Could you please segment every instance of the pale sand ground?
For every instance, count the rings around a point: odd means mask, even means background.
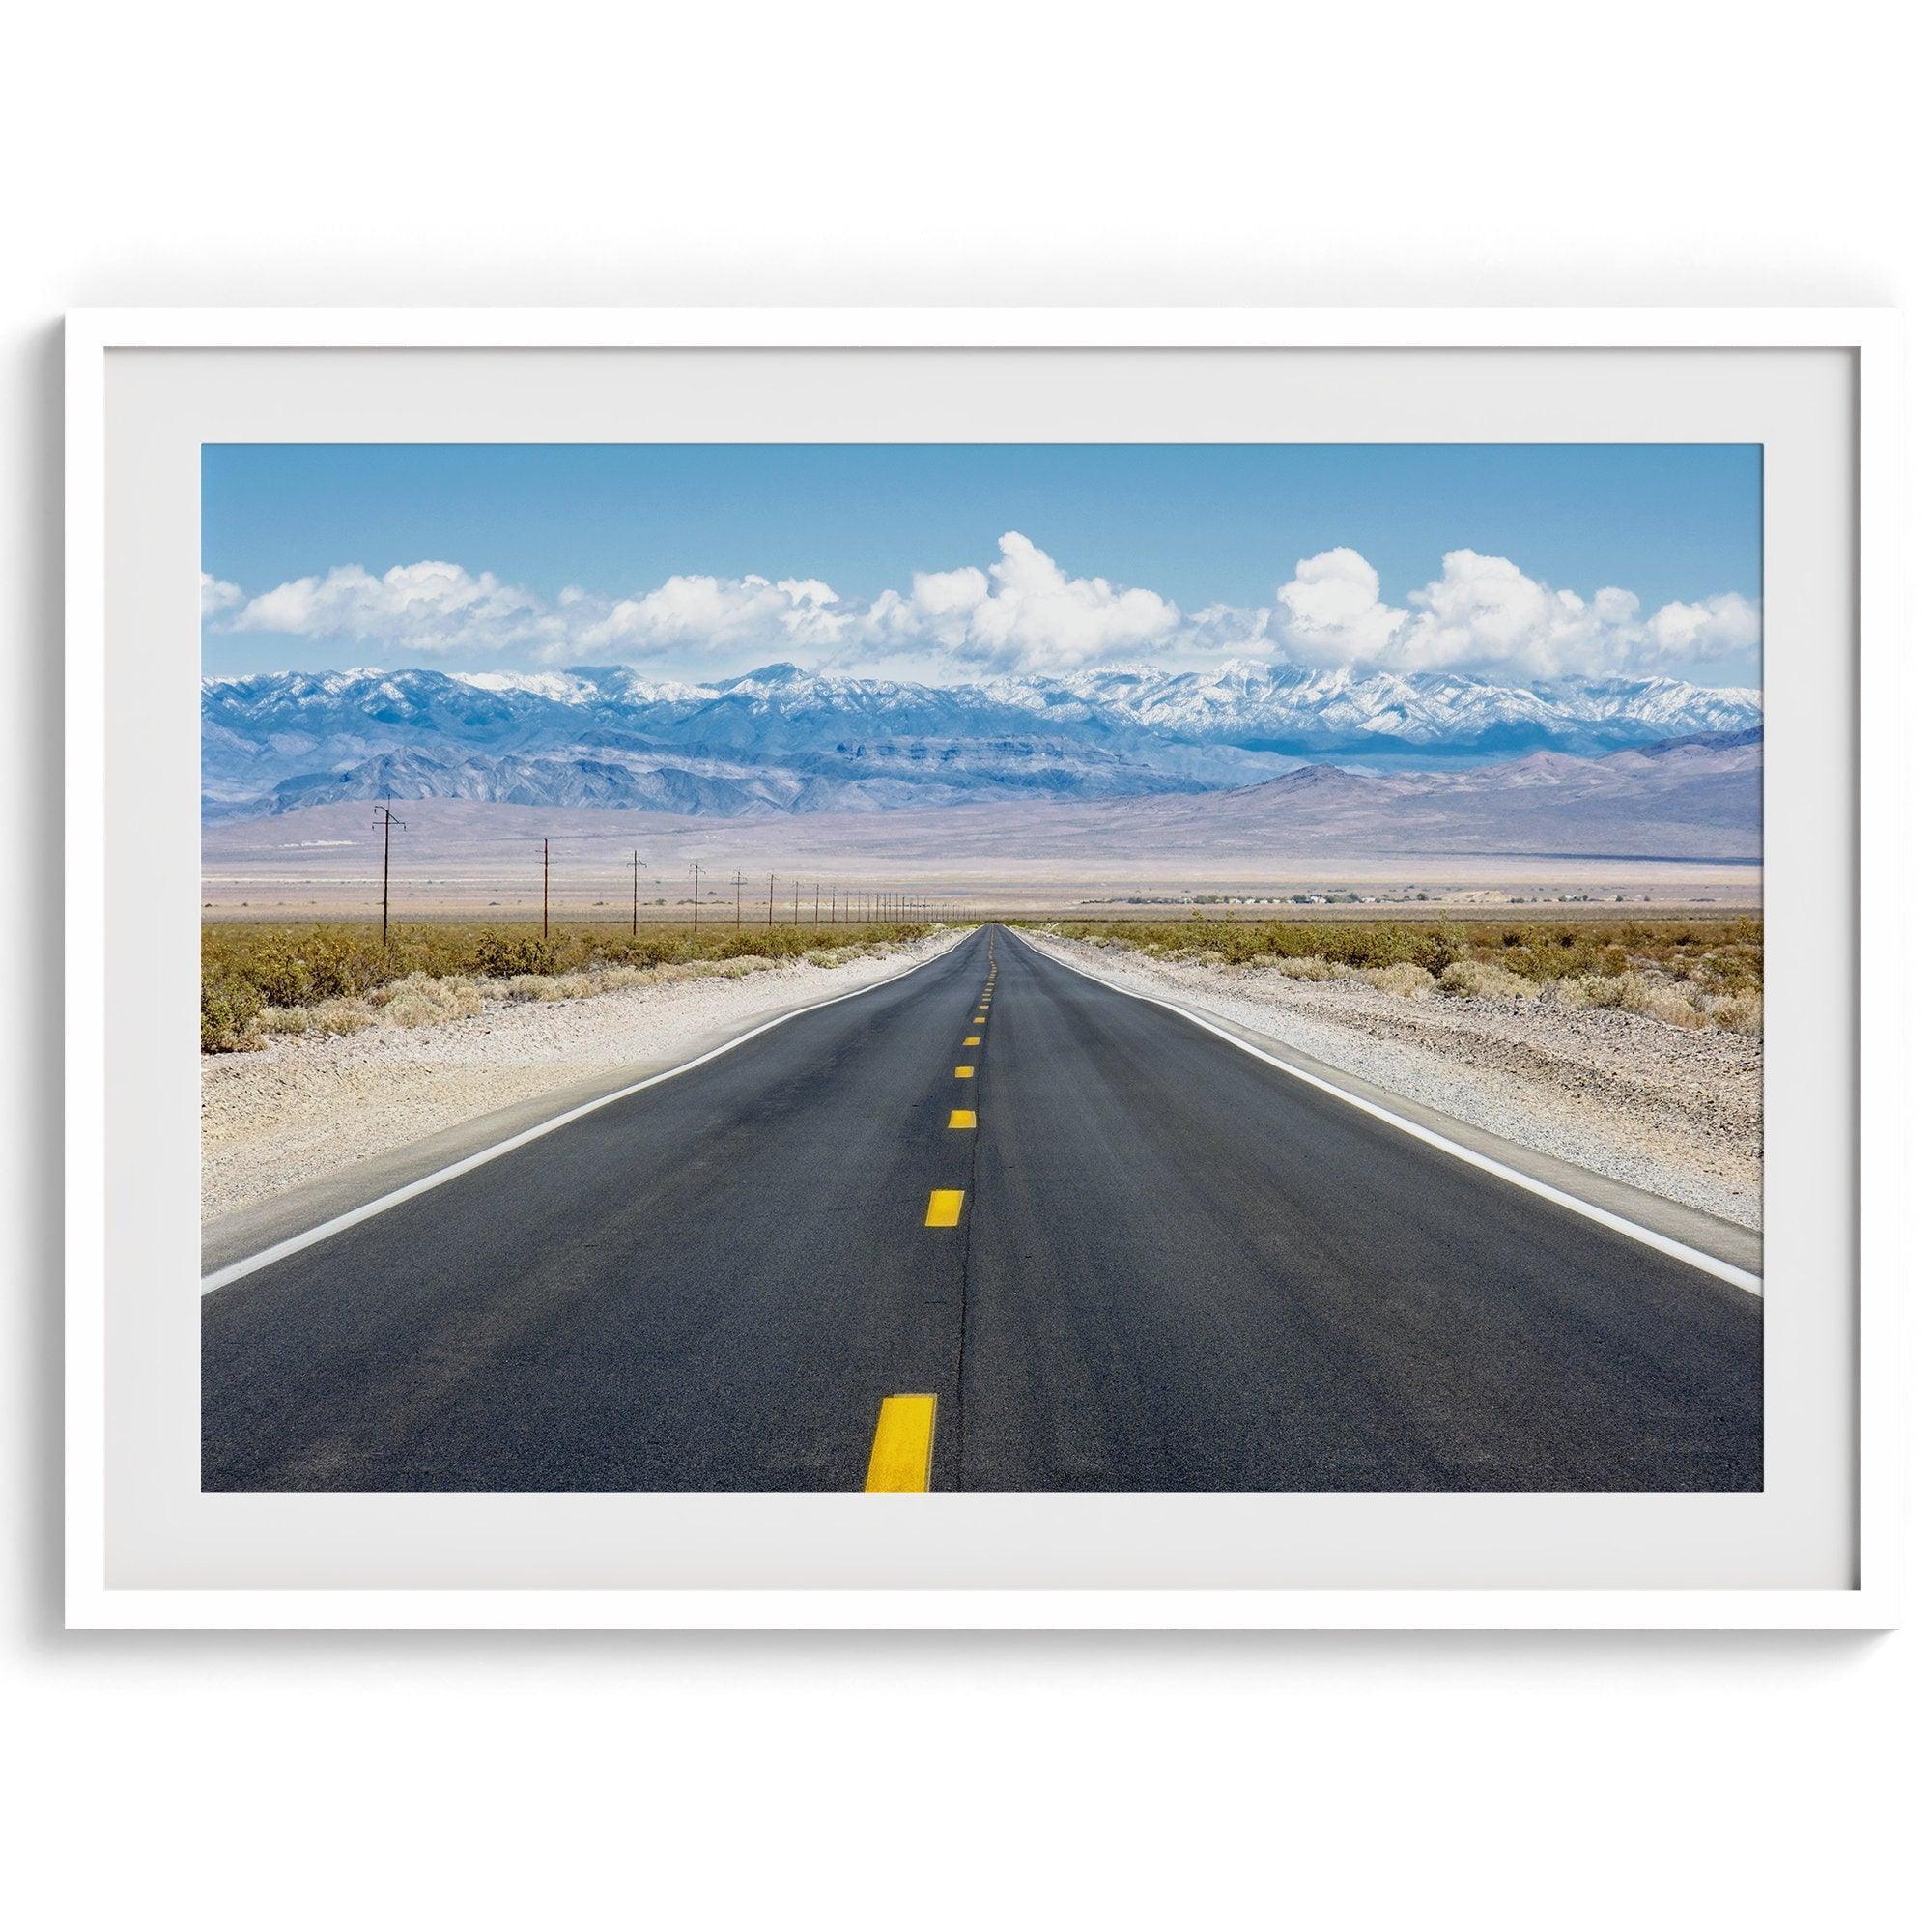
[[[593,810],[558,811],[436,800],[412,802],[394,857],[397,916],[535,919],[541,901],[541,834],[551,834],[553,916],[574,920],[629,919],[632,850],[642,850],[645,918],[689,918],[692,861],[700,863],[699,895],[706,919],[732,916],[734,872],[745,873],[747,912],[762,918],[769,874],[781,919],[797,879],[808,917],[813,889],[897,889],[932,898],[942,919],[1090,910],[1150,895],[1321,893],[1343,888],[1375,896],[1427,890],[1450,911],[1472,912],[1524,895],[1548,903],[1583,893],[1595,901],[1741,911],[1760,903],[1762,875],[1757,865],[1624,858],[1392,852],[1316,836],[1240,839],[1229,850],[1149,849],[1130,828],[1045,802],[1030,807],[956,807],[947,810],[717,820]],[[215,823],[203,829],[202,900],[208,916],[264,919],[372,917],[380,906],[381,844],[370,833],[367,806],[334,805],[272,819]]]
[[[630,1068],[673,1063],[719,1035],[783,1009],[878,983],[956,942],[952,933],[824,969],[796,961],[736,979],[701,979],[540,1004],[494,1000],[475,1017],[418,1028],[376,1027],[345,1037],[270,1037],[258,1053],[205,1056],[202,1062],[202,1210],[205,1223],[480,1116],[606,1074],[614,1086]]]
[[[1625,1011],[1436,997],[1407,1001],[1362,982],[1293,980],[1268,968],[1164,962],[1126,948],[1028,936],[1051,956],[1094,969],[1122,986],[1187,1003],[1490,1133],[1752,1230],[1762,1227],[1763,1049],[1758,1037],[1681,1028]]]

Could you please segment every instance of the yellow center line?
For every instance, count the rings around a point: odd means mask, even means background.
[[[865,1487],[866,1493],[916,1493],[929,1491],[936,1400],[933,1394],[898,1394],[886,1397],[881,1404]]]
[[[974,1077],[975,1068],[970,1065],[956,1065],[955,1070],[955,1078],[962,1079],[969,1079]]]
[[[955,1109],[950,1111],[949,1129],[971,1129],[977,1127],[977,1115],[975,1110]]]
[[[962,1045],[968,1047],[975,1047],[981,1043],[980,1036],[968,1036],[962,1040]]]
[[[963,1190],[950,1189],[933,1189],[930,1194],[924,1224],[928,1228],[954,1228],[959,1223],[965,1196]]]

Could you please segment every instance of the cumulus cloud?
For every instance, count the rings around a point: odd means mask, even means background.
[[[201,613],[204,621],[220,616],[240,606],[244,600],[244,594],[239,585],[213,577],[206,572],[201,572]]]
[[[1000,557],[987,572],[975,567],[914,575],[909,595],[887,589],[872,603],[859,631],[859,640],[901,648],[932,648],[979,668],[1007,671],[1061,671],[1114,656],[1153,648],[1173,639],[1183,622],[1177,605],[1150,589],[1116,587],[1103,578],[1071,578],[1039,547],[1018,531],[1008,531],[999,541]]]
[[[637,660],[790,645],[826,648],[839,642],[852,620],[830,586],[817,581],[674,576],[653,590],[614,601],[573,586],[551,600],[452,563],[429,561],[393,567],[379,578],[356,564],[292,581],[247,600],[231,584],[213,592],[204,579],[204,617],[215,630],[384,643],[411,653],[495,653],[515,647],[542,661]]]
[[[1271,627],[1286,657],[1320,665],[1366,666],[1398,670],[1454,670],[1539,681],[1567,676],[1679,671],[1758,643],[1759,616],[1756,603],[1733,592],[1696,603],[1672,602],[1646,618],[1634,594],[1610,585],[1586,596],[1539,582],[1507,558],[1459,549],[1443,555],[1440,577],[1409,595],[1407,610],[1382,602],[1378,574],[1358,553],[1341,548],[1299,562],[1293,579],[1279,587]]]
[[[1057,672],[1140,657],[1180,664],[1267,656],[1305,666],[1456,671],[1526,682],[1579,675],[1681,673],[1751,648],[1760,639],[1757,604],[1737,593],[1665,604],[1646,616],[1633,592],[1609,585],[1587,595],[1540,582],[1509,559],[1463,548],[1444,554],[1439,576],[1400,602],[1385,601],[1379,572],[1359,551],[1340,546],[1299,560],[1269,607],[1216,601],[1187,614],[1160,592],[1069,574],[1024,533],[1007,531],[992,564],[914,572],[908,587],[855,601],[818,579],[673,575],[654,588],[616,598],[572,586],[552,599],[450,562],[425,560],[375,575],[355,564],[291,581],[255,596],[203,574],[203,621],[212,632],[263,633],[379,645],[394,656],[516,651],[538,663],[710,659],[734,668],[758,656],[797,656],[807,661],[875,665],[882,657],[918,662],[921,671]]]
[[[514,645],[541,648],[561,637],[562,619],[534,594],[504,584],[488,571],[474,576],[457,564],[427,560],[392,568],[378,579],[359,565],[339,566],[324,575],[294,580],[250,599],[221,628],[236,632],[387,642],[415,651],[499,650]]]
[[[679,575],[648,593],[621,600],[574,629],[570,648],[589,656],[624,659],[694,652],[714,653],[771,647],[812,649],[837,647],[843,639],[853,620],[831,586],[816,579],[771,581],[755,575],[735,579]],[[584,596],[579,591],[570,608],[579,608]]]
[[[1277,589],[1280,635],[1297,661],[1322,666],[1344,665],[1383,653],[1403,621],[1403,613],[1380,603],[1379,574],[1354,549],[1335,548],[1296,563],[1294,578]]]
[[[1178,641],[1184,650],[1223,660],[1233,657],[1265,658],[1273,652],[1269,632],[1269,612],[1265,610],[1216,602],[1189,614]]]

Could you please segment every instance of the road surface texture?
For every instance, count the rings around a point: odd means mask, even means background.
[[[211,1490],[519,1492],[930,1489],[988,1491],[1749,1491],[1761,1487],[1761,1301],[1745,1291],[1472,1167],[1285,1074],[1162,1008],[1122,996],[990,927],[895,983],[798,1016],[698,1068],[626,1098],[215,1290],[203,1299],[204,1486]]]

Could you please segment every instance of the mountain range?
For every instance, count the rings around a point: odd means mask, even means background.
[[[1658,743],[1704,740],[1712,751],[1761,726],[1759,695],[1660,678],[1568,680],[1517,688],[1446,673],[1324,670],[1236,661],[1203,673],[1127,667],[943,687],[771,666],[715,683],[655,682],[626,667],[535,673],[351,670],[205,679],[202,687],[203,812],[210,819],[258,817],[351,800],[430,798],[722,817],[898,810],[946,805],[1197,797],[1295,777],[1330,788],[1366,779],[1449,779],[1510,759],[1530,772],[1539,754],[1606,763]]]

